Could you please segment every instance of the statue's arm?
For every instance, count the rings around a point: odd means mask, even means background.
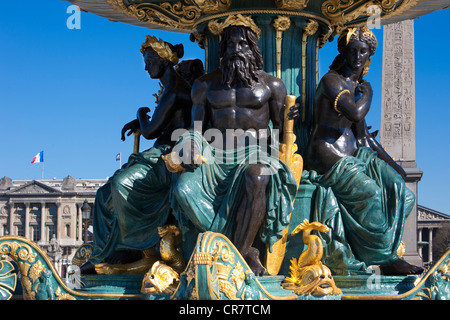
[[[146,107],[138,109],[137,116],[140,125],[141,133],[146,139],[154,139],[159,137],[164,129],[170,121],[171,117],[174,113],[177,108],[176,103],[176,93],[172,92],[165,92],[161,97],[159,102],[153,114],[152,118],[149,118],[147,114],[150,110]]]
[[[347,90],[345,85],[338,75],[328,74],[323,77],[322,81],[325,94],[326,94],[336,110],[341,113],[352,122],[359,122],[363,120],[367,114],[369,112],[372,98],[372,90],[369,83],[365,82],[358,87],[362,94],[361,98],[355,102],[354,98],[354,94]]]
[[[283,82],[277,78],[273,78],[272,81],[269,81],[269,86],[271,90],[271,97],[269,100],[269,115],[273,125],[273,129],[278,129],[280,138],[282,137],[283,133],[284,109],[287,92],[286,88]]]
[[[138,131],[140,128],[139,120],[137,119],[135,119],[131,121],[124,125],[121,131],[121,140],[124,141],[125,141],[125,134],[127,133],[127,136],[129,136],[133,133]],[[128,133],[126,132],[128,131]]]
[[[203,133],[203,129],[206,125],[207,118],[206,103],[206,97],[207,83],[197,80],[193,84],[191,91],[192,106],[191,117],[191,124],[189,130],[195,131],[202,136]],[[198,161],[198,157],[202,154],[200,150],[197,149],[193,140],[185,142],[182,142],[179,156],[183,156],[183,159],[187,159],[187,161],[183,160],[181,164],[182,167],[193,170],[200,166],[202,162]],[[201,125],[197,125],[199,121]]]
[[[378,158],[382,159],[387,163],[396,171],[402,176],[405,181],[406,177],[406,173],[403,168],[394,161],[391,156],[387,153],[379,142],[375,139],[373,135],[369,133],[367,125],[365,120],[354,123],[352,126],[352,130],[355,136],[357,143],[358,148],[361,147],[369,147],[377,153]]]

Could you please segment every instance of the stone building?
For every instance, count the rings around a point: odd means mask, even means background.
[[[86,200],[92,209],[97,189],[105,183],[106,179],[74,179],[70,175],[62,180],[13,180],[7,177],[0,178],[0,236],[7,235],[17,235],[25,237],[35,242],[48,252],[54,262],[57,269],[61,275],[62,265],[69,264],[77,248],[84,243],[84,223],[81,208]]]
[[[419,253],[423,260],[424,264],[429,264],[434,262],[442,256],[442,250],[436,250],[438,245],[442,247],[446,244],[440,242],[447,240],[447,246],[450,246],[450,228],[450,216],[440,212],[418,205],[417,207],[418,211],[417,218],[417,234]],[[440,233],[445,233],[442,238],[437,235]]]

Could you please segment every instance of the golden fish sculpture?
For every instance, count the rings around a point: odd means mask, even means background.
[[[292,236],[303,231],[303,243],[309,247],[300,255],[298,259],[292,257],[290,268],[290,276],[283,281],[284,288],[293,290],[296,295],[338,295],[343,292],[336,286],[330,269],[324,265],[321,261],[323,254],[323,246],[322,241],[319,236],[311,234],[312,230],[317,230],[321,232],[328,232],[330,228],[318,222],[310,222],[306,219],[292,231]]]
[[[174,293],[179,283],[180,278],[179,273],[169,266],[163,263],[164,262],[156,261],[152,266],[148,273],[147,272],[142,281],[141,292],[145,294],[155,294],[159,293],[172,294]]]

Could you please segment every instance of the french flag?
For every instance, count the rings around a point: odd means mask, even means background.
[[[33,164],[34,163],[39,163],[44,162],[43,151],[42,151],[39,153],[33,158],[31,163]]]

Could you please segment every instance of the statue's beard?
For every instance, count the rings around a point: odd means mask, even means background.
[[[231,55],[224,54],[221,61],[222,73],[222,83],[228,87],[234,86],[241,87],[250,87],[254,81],[258,81],[257,71],[258,71],[256,60],[251,52],[247,54],[239,53],[229,54]]]

